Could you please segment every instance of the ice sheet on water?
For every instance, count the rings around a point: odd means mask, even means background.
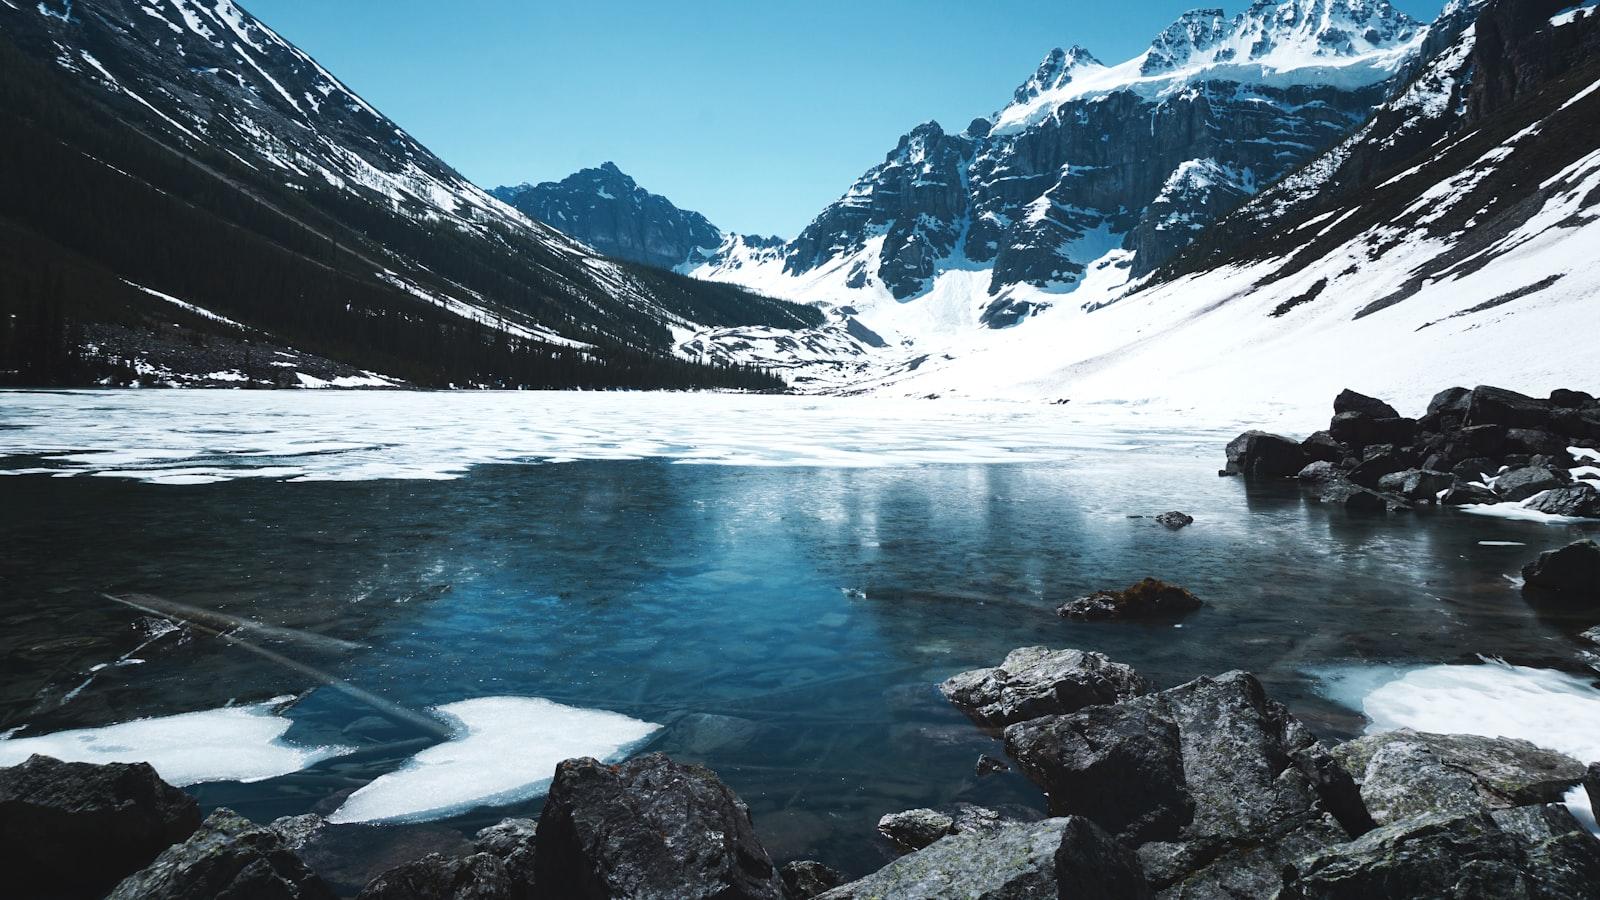
[[[149,762],[166,782],[179,786],[218,781],[258,781],[299,771],[327,758],[350,753],[350,748],[335,746],[298,747],[281,739],[292,723],[273,711],[284,698],[264,703],[135,720],[103,727],[64,731],[32,737],[0,738],[0,766],[16,765],[36,753],[67,761],[96,763]]]
[[[511,392],[507,393],[90,392],[0,392],[0,457],[16,456],[0,475],[38,472],[43,461],[53,474],[122,477],[158,484],[201,484],[241,478],[270,478],[291,481],[456,478],[477,464],[661,458],[684,464],[765,467],[883,468],[941,464],[1037,463],[1067,460],[1084,451],[1141,449],[1168,442],[1220,447],[1241,429],[1237,422],[1207,430],[1178,416],[1164,421],[1123,409],[1108,411],[1019,403],[861,398],[810,398],[715,394]]]
[[[1600,760],[1600,693],[1584,678],[1553,670],[1514,665],[1496,659],[1476,665],[1431,665],[1404,670],[1379,668],[1350,669],[1328,674],[1323,680],[1324,692],[1333,699],[1363,712],[1369,718],[1368,733],[1410,728],[1418,731],[1518,738],[1569,755],[1584,763]],[[1581,787],[1566,795],[1569,808],[1594,831],[1594,815]]]
[[[355,792],[328,820],[337,823],[415,821],[440,818],[475,807],[502,805],[536,796],[546,788],[559,761],[576,757],[616,758],[658,730],[660,726],[613,712],[570,707],[539,698],[501,696],[472,699],[436,707],[435,712],[457,722],[457,738],[420,752],[399,769],[378,778]]]

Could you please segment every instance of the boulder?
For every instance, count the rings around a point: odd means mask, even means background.
[[[845,879],[839,872],[819,862],[808,860],[788,862],[780,867],[780,876],[783,883],[785,900],[810,900],[843,883]]]
[[[1064,603],[1056,612],[1063,617],[1090,621],[1162,618],[1183,615],[1201,607],[1204,602],[1184,588],[1148,577],[1122,591],[1102,591]]]
[[[224,808],[213,812],[188,839],[163,851],[147,868],[126,878],[108,896],[108,900],[211,900],[215,898],[282,898],[286,900],[335,900],[336,894],[286,845],[283,835],[269,826],[259,826]]]
[[[1375,418],[1399,418],[1399,413],[1395,408],[1384,402],[1375,398],[1358,393],[1349,389],[1344,389],[1334,400],[1335,415],[1350,412],[1362,413]]]
[[[1260,431],[1248,431],[1233,440],[1226,447],[1227,464],[1220,474],[1268,477],[1289,477],[1297,473],[1306,464],[1305,456],[1298,443],[1285,437]]]
[[[1600,518],[1600,489],[1590,483],[1577,482],[1553,489],[1529,499],[1523,506],[1528,509],[1553,515],[1590,518]]]
[[[1549,401],[1552,407],[1567,409],[1580,409],[1594,405],[1597,400],[1594,396],[1582,391],[1558,388],[1550,393]]]
[[[1034,823],[1009,823],[994,831],[953,835],[899,859],[872,874],[819,895],[827,900],[878,900],[883,897],[898,900],[945,900],[956,897],[995,900],[1056,900],[1058,892],[1055,857],[1062,844],[1068,820],[1056,818]]]
[[[1088,819],[1080,817],[1067,817],[1060,844],[1055,855],[1055,869],[1059,898],[1114,898],[1118,900],[1152,900],[1154,895],[1145,876],[1138,856]]]
[[[1362,412],[1345,412],[1335,416],[1330,423],[1329,434],[1337,443],[1356,448],[1379,444],[1408,445],[1414,440],[1418,429],[1417,420],[1401,417],[1376,417]]]
[[[482,829],[476,834],[474,844],[479,851],[499,858],[504,864],[506,873],[512,884],[512,897],[530,900],[536,895],[533,888],[536,871],[536,821],[531,819],[508,818],[495,825]]]
[[[1095,651],[1058,650],[1039,646],[1014,649],[999,666],[965,672],[951,677],[939,686],[942,694],[977,723],[989,727],[999,727],[1045,715],[1074,712],[1086,706],[1111,703],[1148,692],[1148,683],[1134,670]]]
[[[1329,431],[1318,431],[1306,438],[1300,445],[1303,454],[1306,459],[1312,461],[1318,461],[1337,462],[1349,455],[1351,448],[1335,440]]]
[[[1454,477],[1446,473],[1419,469],[1409,469],[1402,472],[1392,473],[1381,478],[1378,485],[1380,492],[1394,494],[1414,502],[1432,502],[1438,499],[1439,495],[1450,488],[1454,482]]]
[[[1503,501],[1520,502],[1536,495],[1565,485],[1569,479],[1564,477],[1565,473],[1542,467],[1527,466],[1508,471],[1499,475],[1492,486],[1494,491]]]
[[[1484,486],[1467,482],[1457,479],[1451,488],[1441,497],[1439,502],[1444,505],[1454,506],[1487,504],[1491,505],[1500,502],[1500,498],[1491,490]]]
[[[1584,772],[1582,764],[1566,755],[1541,748],[1525,740],[1460,734],[1437,734],[1403,729],[1360,737],[1335,747],[1332,753],[1347,771],[1370,779],[1380,751],[1394,747],[1425,751],[1427,757],[1417,754],[1389,757],[1379,774],[1384,780],[1386,792],[1404,789],[1396,784],[1411,778],[1402,763],[1409,760],[1420,770],[1429,757],[1451,772],[1469,778],[1481,804],[1492,809],[1560,801],[1564,793],[1579,782]],[[1416,790],[1423,791],[1425,780],[1435,776],[1427,772],[1416,776]],[[1414,798],[1413,803],[1431,802],[1424,798]],[[1362,792],[1365,798],[1369,789],[1363,781]]]
[[[1464,427],[1454,433],[1452,444],[1460,447],[1463,451],[1461,458],[1479,457],[1498,458],[1507,451],[1507,427],[1499,424],[1483,424]]]
[[[1195,522],[1193,517],[1180,511],[1170,511],[1155,516],[1156,522],[1170,529],[1177,530],[1185,527]]]
[[[1377,452],[1371,452],[1364,454],[1362,461],[1347,473],[1347,478],[1355,484],[1371,489],[1379,489],[1384,476],[1397,472],[1407,471],[1415,465],[1415,455],[1394,448],[1390,445],[1378,445],[1384,448]]]
[[[184,792],[165,783],[147,763],[94,765],[61,761],[36,754],[17,766],[0,769],[0,871],[4,871],[5,890],[19,897],[101,898],[127,876],[150,864],[162,851],[192,834],[202,821],[195,801]]]
[[[1526,428],[1542,428],[1549,422],[1552,408],[1551,401],[1536,399],[1513,391],[1487,386],[1479,386],[1472,391],[1465,417],[1465,423],[1470,426],[1490,424]]]
[[[1600,810],[1600,762],[1592,762],[1587,765],[1583,779],[1583,787],[1590,801],[1591,810]]]
[[[1576,542],[1558,550],[1543,552],[1537,560],[1526,565],[1521,572],[1527,587],[1557,592],[1568,596],[1572,599],[1600,603],[1600,545],[1592,540]]]
[[[1443,813],[1463,815],[1486,809],[1472,778],[1464,772],[1448,766],[1423,743],[1399,740],[1385,743],[1372,754],[1360,782],[1361,795],[1372,818],[1379,826],[1418,815]]]
[[[1464,481],[1485,484],[1492,478],[1499,468],[1491,459],[1484,457],[1471,457],[1454,464],[1449,471],[1456,478]]]
[[[1491,816],[1502,831],[1513,836],[1522,846],[1525,857],[1524,871],[1532,900],[1565,900],[1600,897],[1600,845],[1564,804],[1544,804],[1491,812]]]
[[[1358,513],[1383,513],[1390,509],[1408,508],[1409,504],[1401,498],[1390,495],[1384,495],[1341,478],[1323,485],[1318,498],[1320,502]]]
[[[922,808],[884,815],[877,823],[877,830],[903,852],[913,852],[928,846],[943,837],[955,833],[954,820],[949,816],[932,809]]]
[[[1594,442],[1600,439],[1600,407],[1592,406],[1584,409],[1557,409],[1552,412],[1550,428],[1559,434],[1566,436],[1575,443],[1585,443],[1589,446],[1594,446]]]
[[[1521,868],[1522,855],[1518,840],[1502,831],[1485,811],[1465,815],[1436,814],[1410,818],[1374,830],[1353,841],[1333,846],[1291,866],[1286,872],[1279,900],[1369,900],[1380,898],[1526,898],[1528,888]]]
[[[374,878],[358,895],[357,900],[509,900],[514,897],[533,898],[532,884],[515,886],[503,860],[489,853],[480,852],[466,857],[454,858],[434,853],[391,869]]]
[[[1472,393],[1469,389],[1461,387],[1452,387],[1437,393],[1430,401],[1426,413],[1440,423],[1441,429],[1450,430],[1459,426],[1469,407]]]
[[[719,898],[733,900],[782,897],[782,881],[754,831],[746,805],[707,768],[677,763],[660,753],[650,753],[614,766],[587,757],[559,763],[538,824],[535,852],[535,880],[542,895],[576,898]]]
[[[1569,441],[1549,431],[1541,429],[1512,428],[1507,430],[1506,439],[1507,449],[1512,452],[1558,456],[1566,456]]]
[[[1343,474],[1334,461],[1318,460],[1308,464],[1297,474],[1297,478],[1303,483],[1312,484],[1321,484],[1344,478]]]

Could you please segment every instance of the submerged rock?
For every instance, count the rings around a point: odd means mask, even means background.
[[[1049,819],[1035,823],[1008,823],[993,831],[953,835],[897,860],[877,872],[819,895],[828,900],[947,900],[951,898],[992,898],[996,900],[1052,900],[1065,894],[1058,894],[1055,860],[1068,824],[1066,819]]]
[[[1409,789],[1417,795],[1405,802],[1417,804],[1453,805],[1442,793],[1432,802],[1426,796],[1433,787],[1445,784],[1424,773],[1414,778],[1400,759],[1383,760],[1380,752],[1398,747],[1415,747],[1428,755],[1407,755],[1417,773],[1429,757],[1453,775],[1467,778],[1482,803],[1489,808],[1503,808],[1559,801],[1565,792],[1578,783],[1584,774],[1583,764],[1564,754],[1542,748],[1525,740],[1460,734],[1438,734],[1401,729],[1358,738],[1335,747],[1332,752],[1346,769],[1369,781],[1375,776],[1375,764],[1389,794]],[[1452,792],[1458,783],[1452,779],[1447,788]],[[1367,797],[1369,786],[1363,782],[1362,794]]]
[[[1090,705],[1111,703],[1147,692],[1148,684],[1136,671],[1097,652],[1068,649],[1056,650],[1038,646],[1014,649],[999,666],[959,673],[939,685],[942,694],[981,726],[998,727],[1044,715],[1071,712]]]
[[[1200,599],[1184,588],[1148,577],[1122,591],[1101,591],[1070,601],[1058,608],[1058,614],[1067,618],[1090,620],[1135,619],[1177,616],[1191,612],[1204,604]]]
[[[335,900],[335,893],[285,844],[284,837],[270,826],[258,826],[224,808],[212,813],[188,839],[162,852],[147,868],[128,877],[108,896],[108,900],[212,900],[216,898],[283,898],[287,900]]]
[[[661,753],[649,753],[613,767],[585,757],[559,763],[539,821],[535,854],[536,882],[542,895],[577,898],[719,898],[723,900],[762,900],[782,897],[782,881],[755,832],[746,806],[712,771],[701,766],[676,763]]]
[[[810,900],[843,883],[845,879],[839,872],[819,862],[808,860],[802,860],[784,864],[780,870],[786,900]]]
[[[1600,603],[1600,545],[1592,540],[1576,542],[1558,550],[1543,552],[1537,560],[1526,565],[1521,572],[1527,587],[1557,592],[1573,600]]]
[[[1282,436],[1259,431],[1248,431],[1233,440],[1226,447],[1227,465],[1219,474],[1270,477],[1287,477],[1295,475],[1306,463],[1306,457],[1298,442]]]
[[[0,769],[0,865],[7,891],[19,897],[101,898],[127,876],[150,864],[162,851],[192,834],[202,821],[194,798],[162,781],[153,768],[144,763],[99,765],[65,762],[36,754],[17,766]]]
[[[1156,516],[1155,520],[1160,524],[1170,529],[1176,530],[1186,527],[1194,522],[1194,517],[1179,511],[1169,511]]]
[[[885,815],[877,822],[877,830],[904,852],[912,852],[928,846],[943,837],[955,833],[954,820],[949,816],[932,809],[921,808]]]

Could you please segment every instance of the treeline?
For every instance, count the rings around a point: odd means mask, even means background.
[[[753,368],[703,365],[669,357],[671,334],[650,316],[621,301],[585,294],[583,264],[511,228],[488,226],[469,233],[447,223],[426,224],[332,189],[300,190],[257,172],[212,147],[177,151],[138,131],[51,63],[40,62],[0,34],[0,305],[8,323],[0,340],[0,378],[12,383],[77,384],[94,374],[92,363],[72,348],[75,324],[106,322],[134,325],[181,320],[189,327],[221,329],[122,283],[121,277],[236,319],[308,353],[430,386],[783,389],[781,378]],[[573,351],[519,339],[446,311],[375,277],[389,267],[445,293],[448,279],[534,316],[540,323],[593,345],[589,351]],[[711,321],[738,317],[724,286],[711,286],[701,310],[692,287],[674,286],[674,303]],[[754,297],[745,315],[803,321],[791,305]]]

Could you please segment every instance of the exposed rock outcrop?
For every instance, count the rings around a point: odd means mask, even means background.
[[[1559,549],[1542,553],[1538,559],[1527,564],[1522,571],[1525,583],[1529,588],[1554,592],[1572,600],[1600,604],[1600,545],[1593,540],[1577,541]]]
[[[1067,602],[1058,608],[1058,614],[1066,618],[1089,620],[1113,620],[1163,618],[1183,615],[1201,607],[1204,603],[1187,589],[1148,577],[1121,591],[1101,591]]]
[[[1130,667],[1110,660],[1101,653],[1068,649],[1054,650],[1040,646],[1014,649],[999,666],[960,673],[940,684],[942,694],[981,726],[999,727],[1049,714],[1073,712],[1086,706],[1115,702],[1147,692],[1149,684]]]
[[[110,893],[107,900],[215,900],[219,898],[269,898],[280,900],[335,900],[336,894],[287,846],[283,835],[269,826],[258,826],[226,809],[214,811],[188,839],[163,851],[147,868],[128,877]]]
[[[953,835],[895,861],[875,873],[822,894],[826,900],[878,900],[891,897],[900,900],[946,900],[953,897],[992,898],[996,900],[1054,900],[1058,895],[1056,860],[1069,820],[1056,818],[1034,823],[1009,823],[992,832]]]

